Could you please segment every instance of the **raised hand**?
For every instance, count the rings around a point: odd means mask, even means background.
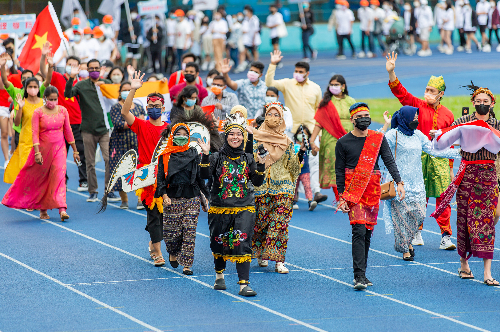
[[[142,74],[141,76],[141,71],[135,71],[133,76],[132,77],[131,81],[130,79],[131,85],[131,89],[138,89],[142,87],[143,83],[143,79],[145,75],[146,74]]]
[[[100,77],[104,77],[107,67],[106,66],[102,66],[100,70]]]
[[[23,96],[21,94],[17,94],[16,97],[16,101],[19,106],[19,109],[22,109],[24,107],[25,103]]]
[[[197,142],[200,147],[205,155],[208,155],[210,151],[210,145],[206,143],[202,140],[201,139],[197,139]]]
[[[71,70],[70,77],[74,78],[79,74],[80,70],[80,69],[79,65],[75,65],[71,67]]]
[[[271,52],[271,64],[277,65],[275,64],[277,64],[282,60],[283,56],[281,55],[281,51],[277,50],[273,51],[275,52]]]
[[[6,66],[5,65],[7,60],[6,53],[2,53],[4,54],[0,55],[0,67]]]
[[[54,64],[53,59],[53,53],[48,53],[46,56],[47,63],[51,66],[55,65]]]
[[[388,111],[385,111],[383,114],[384,120],[386,125],[391,125],[391,118],[392,118]]]
[[[230,64],[230,60],[228,59],[223,59],[219,64],[221,68],[221,73],[224,74],[228,74],[232,67]]]
[[[42,56],[45,55],[46,55],[51,51],[51,47],[49,42],[47,42],[43,45],[42,50]]]
[[[135,72],[135,68],[131,65],[128,65],[127,68],[127,72],[130,79],[132,79]]]
[[[387,60],[386,65],[386,69],[389,73],[393,72],[396,66],[397,55],[398,54],[393,51],[392,54],[390,52],[386,57]]]

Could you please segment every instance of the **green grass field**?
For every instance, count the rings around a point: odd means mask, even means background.
[[[402,106],[396,98],[384,98],[382,99],[367,99],[362,101],[366,102],[369,106],[372,120],[379,123],[384,123],[383,114],[387,109],[391,115],[395,112]],[[442,100],[442,104],[453,112],[455,119],[460,117],[462,114],[462,107],[467,106],[472,110],[473,106],[470,101],[470,96],[454,96],[446,97],[446,95]]]

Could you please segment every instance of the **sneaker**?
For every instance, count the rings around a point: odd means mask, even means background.
[[[320,194],[322,193],[319,192],[315,193],[314,198],[315,199],[312,199],[318,203],[320,203],[326,201],[328,197],[328,195]]]
[[[80,192],[88,191],[88,186],[87,182],[84,182],[80,183],[78,188],[77,191]]]
[[[483,52],[490,53],[491,51],[491,46],[488,44],[487,44],[483,46],[482,49]]]
[[[201,71],[207,71],[208,69],[208,62],[205,61],[201,66]]]
[[[500,44],[499,44],[496,49],[497,52],[500,52]]]
[[[208,69],[209,71],[215,68],[215,61],[211,61],[208,66]]]
[[[306,57],[305,57],[301,59],[301,61],[309,63],[310,62],[310,58]]]
[[[4,169],[6,169],[9,162],[9,160],[6,160],[4,163],[4,167],[3,165]]]
[[[452,236],[450,235],[444,235],[441,240],[440,246],[439,249],[448,250],[455,250],[456,248],[456,246],[452,243],[450,237]]]
[[[366,279],[366,275],[364,278],[365,280],[365,284],[368,286],[373,286],[373,284],[367,277]]]
[[[440,53],[444,53],[445,51],[445,47],[441,46],[443,45],[438,45],[437,48]]]
[[[368,58],[373,58],[374,57],[374,53],[370,52],[367,52],[366,55]]]
[[[215,280],[214,287],[215,290],[225,290],[227,289],[224,278],[220,278]]]
[[[316,60],[318,55],[318,51],[314,50],[312,53],[312,60]]]
[[[458,51],[456,52],[464,52],[465,50],[466,49],[462,46],[458,46],[456,50]]]
[[[142,210],[145,209],[141,202],[138,202],[137,205],[136,209],[138,210]]]
[[[309,211],[313,211],[316,207],[317,206],[317,202],[313,200],[308,202],[309,204]]]
[[[482,50],[482,46],[479,44],[476,45],[478,50],[479,51],[481,52]]]
[[[120,204],[120,209],[128,209],[129,205],[128,207],[128,201],[122,201],[121,206]]]
[[[289,272],[289,270],[285,267],[283,262],[277,262],[275,266],[275,272],[282,274],[288,274]]]
[[[465,51],[465,53],[471,54],[472,52],[471,48],[466,48]]]
[[[367,288],[367,285],[365,279],[367,279],[363,276],[356,276],[354,280],[353,281],[354,289],[357,290],[362,290]]]
[[[107,200],[111,202],[116,202],[121,201],[121,199],[118,195],[117,197],[114,192],[109,192],[107,196]]]
[[[298,204],[294,203],[296,204],[293,204],[293,210],[298,210],[299,208]]]
[[[364,51],[360,51],[358,54],[358,58],[365,58],[366,55]]]
[[[345,60],[346,58],[346,56],[344,55],[337,55],[336,58],[338,60]]]
[[[86,201],[89,202],[96,202],[100,199],[98,199],[98,194],[97,192],[95,193],[91,193],[87,199]]]
[[[283,63],[281,62],[280,61],[277,65],[277,69],[279,69],[283,68]]]
[[[452,55],[454,53],[453,50],[454,49],[447,48],[445,52],[446,55]]]
[[[424,245],[424,243],[423,239],[421,235],[421,230],[418,230],[415,237],[412,241],[412,246],[415,246]]]
[[[256,296],[257,294],[251,287],[247,285],[241,290],[240,290],[238,294],[242,296],[249,297]]]
[[[263,260],[260,258],[258,258],[258,265],[261,267],[267,267],[268,265],[268,260]]]

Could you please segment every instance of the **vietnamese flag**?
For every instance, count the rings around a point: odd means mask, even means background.
[[[52,51],[55,52],[60,46],[63,35],[61,27],[55,11],[51,2],[48,2],[48,6],[39,14],[33,27],[29,34],[28,38],[21,54],[18,59],[22,68],[31,70],[36,74],[39,70],[39,66],[41,55],[42,46],[47,42],[51,43]]]

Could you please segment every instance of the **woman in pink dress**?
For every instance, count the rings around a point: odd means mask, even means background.
[[[49,86],[44,92],[45,105],[35,110],[32,118],[33,146],[26,163],[5,195],[2,202],[6,207],[24,209],[40,209],[40,219],[49,219],[48,210],[58,208],[62,222],[70,217],[66,212],[66,186],[65,181],[67,152],[65,145],[65,138],[72,147],[74,162],[79,163],[80,159],[76,147],[70,124],[67,110],[63,107],[57,105],[59,93],[55,87]]]

